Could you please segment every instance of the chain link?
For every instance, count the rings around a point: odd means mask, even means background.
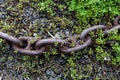
[[[13,49],[19,52],[20,53],[27,55],[39,55],[43,53],[46,49],[46,47],[45,46],[40,48],[34,48],[35,42],[36,44],[37,39],[32,37],[19,37],[18,39],[24,43],[26,43],[26,45],[20,46],[15,45],[17,44],[12,44]]]
[[[23,45],[21,41],[20,39],[19,41],[19,39],[5,33],[1,32],[0,33],[0,38],[2,38],[10,42],[11,43],[15,44],[19,46],[22,46]]]
[[[76,52],[89,46],[92,44],[92,40],[91,37],[87,36],[87,37],[84,43],[74,47],[73,48],[63,47],[59,49],[61,52],[66,53]]]
[[[104,31],[104,35],[105,35],[115,30],[119,30],[120,29],[120,25],[116,25],[118,26],[115,26],[112,28],[108,30],[106,30]]]
[[[113,25],[116,26],[120,24],[120,15],[118,16],[117,16],[113,22]]]
[[[84,29],[80,36],[81,39],[84,39],[89,33],[89,32],[93,31],[97,29],[106,29],[106,26],[102,25],[96,25],[98,26],[94,26],[89,28],[85,30]]]
[[[12,36],[2,32],[0,32],[0,38],[2,38],[8,41],[12,44],[12,48],[20,53],[27,55],[40,55],[47,50],[47,46],[51,45],[49,46],[53,47],[57,47],[58,50],[63,53],[69,53],[78,51],[83,49],[93,44],[93,42],[89,34],[89,32],[94,31],[98,29],[103,29],[103,34],[105,35],[115,30],[116,30],[120,29],[120,16],[117,16],[113,22],[113,26],[114,25],[111,29],[106,29],[108,28],[104,25],[99,25],[93,26],[87,29],[83,30],[83,32],[79,35],[73,36],[64,40],[62,39],[52,39],[54,38],[46,39],[41,39],[30,37],[22,37],[16,38]],[[70,46],[71,43],[68,41],[71,40],[73,41],[73,39],[75,43],[76,42],[74,47]],[[83,41],[85,41],[81,44],[78,43],[76,38],[78,38],[80,43],[81,39]]]
[[[52,39],[43,39],[36,42],[35,47],[35,48],[39,48],[47,45],[53,45],[53,47],[56,43],[57,46],[64,46],[62,45],[66,46],[70,45],[64,40],[60,39],[54,39],[50,38]]]

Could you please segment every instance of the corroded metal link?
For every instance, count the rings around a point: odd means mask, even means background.
[[[18,39],[12,36],[2,32],[0,32],[0,38],[2,38],[8,41],[17,45],[22,46],[23,45],[21,41]]]
[[[41,48],[36,50],[29,50],[21,48],[15,45],[13,45],[14,50],[15,50],[20,53],[26,55],[31,55],[29,56],[37,55],[41,55],[44,51],[45,53],[46,48],[44,47]]]
[[[104,31],[104,33],[105,35],[115,30],[116,30],[120,29],[120,25],[118,25],[108,30]]]
[[[66,42],[64,41],[66,40],[58,39],[54,39],[50,38],[52,39],[43,39],[36,42],[35,47],[36,48],[38,48],[49,45],[53,45],[53,47],[55,43],[57,46],[64,46],[62,45],[66,46],[70,45]]]
[[[120,24],[119,21],[120,23],[120,15],[118,16],[117,16],[113,22],[113,25],[116,26]]]
[[[59,49],[61,51],[59,52],[68,53],[75,52],[85,48],[91,45],[92,44],[92,40],[91,37],[87,37],[87,41],[84,43],[79,45],[72,48],[63,48],[63,47]]]
[[[116,30],[120,29],[120,24],[119,26],[120,22],[120,15],[118,16],[117,16],[113,22],[114,27],[108,30],[104,31],[104,34],[107,34],[115,30]]]
[[[18,46],[14,44],[12,44],[13,49],[17,51],[22,54],[29,55],[41,55],[46,49],[46,47],[45,46],[40,48],[34,49],[33,50],[34,46],[33,46],[37,40],[36,38],[28,37],[19,37],[18,39],[24,42],[24,41],[27,42],[27,45],[22,47]]]
[[[96,25],[98,26],[94,26],[84,30],[83,31],[80,36],[80,39],[84,39],[89,33],[91,31],[93,31],[97,29],[105,29],[107,27],[103,25]]]
[[[53,47],[53,46],[57,47],[55,46],[59,47],[56,49],[60,50],[60,52],[64,53],[68,53],[75,52],[79,51],[91,45],[92,44],[92,40],[90,36],[89,37],[89,32],[93,31],[97,29],[104,29],[103,34],[105,35],[115,30],[116,30],[120,29],[120,25],[118,25],[120,20],[120,16],[116,17],[113,23],[114,27],[110,28],[112,29],[106,29],[108,28],[104,25],[100,25],[94,26],[84,30],[83,31],[80,35],[78,35],[68,38],[64,40],[60,39],[44,39],[40,40],[36,38],[30,37],[22,37],[16,38],[12,36],[2,32],[0,32],[0,38],[6,39],[8,41],[12,44],[13,49],[17,51],[22,54],[29,55],[40,55],[44,52],[46,51],[47,47],[48,45],[49,47],[49,45]],[[69,39],[70,40],[75,41],[76,43],[75,47],[70,47]],[[86,41],[82,44],[78,44],[76,41],[78,40],[75,38],[79,38],[81,40]]]

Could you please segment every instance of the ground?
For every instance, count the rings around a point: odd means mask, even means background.
[[[116,80],[120,79],[120,71],[119,64],[108,63],[110,62],[108,61],[101,60],[101,56],[100,59],[96,59],[96,55],[94,54],[91,55],[89,52],[89,48],[84,49],[84,51],[80,51],[73,54],[66,54],[58,52],[57,50],[50,47],[49,46],[50,50],[44,54],[39,56],[26,56],[19,53],[15,53],[11,46],[2,39],[0,41],[0,80],[1,80],[1,78],[4,80],[102,80],[107,80],[105,79],[112,80]],[[76,18],[74,10],[73,12],[69,11],[68,6],[69,2],[67,3],[66,4],[67,0],[47,0],[42,2],[38,0],[0,0],[0,31],[10,34],[15,37],[26,36],[34,37],[38,37],[42,39],[45,38],[51,38],[50,34],[52,34],[54,37],[64,39],[70,37],[74,35],[80,34],[83,30],[84,29],[88,27],[81,27],[82,23],[79,22],[78,18]],[[90,46],[93,50],[96,49],[96,45],[94,46]],[[84,24],[87,25],[94,25],[92,24]],[[111,24],[109,25],[113,24],[108,20]],[[99,47],[97,49],[101,47],[99,45]],[[91,52],[94,53],[94,51]]]

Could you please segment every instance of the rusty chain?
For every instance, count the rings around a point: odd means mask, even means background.
[[[83,31],[80,35],[74,36],[71,37],[64,40],[62,39],[52,39],[54,38],[46,39],[41,39],[30,37],[21,37],[17,38],[2,32],[0,32],[0,38],[4,39],[8,41],[12,44],[12,48],[20,53],[27,55],[40,55],[47,50],[47,49],[49,45],[52,47],[57,47],[58,50],[63,53],[69,53],[79,51],[93,44],[92,39],[89,35],[89,32],[94,31],[98,29],[103,29],[103,34],[105,35],[112,31],[120,29],[120,24],[119,26],[120,20],[120,16],[117,16],[113,22],[113,26],[114,25],[111,29],[106,29],[108,28],[104,25],[101,25],[93,26],[87,29],[83,30]],[[69,39],[71,40],[72,39],[76,41],[74,42],[76,42],[74,47],[70,46]],[[82,44],[78,43],[75,38],[80,38],[78,39],[83,41],[83,43]],[[57,46],[54,45],[56,44]]]

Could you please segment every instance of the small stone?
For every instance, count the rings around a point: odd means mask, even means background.
[[[47,76],[51,76],[54,77],[55,75],[54,71],[52,70],[47,70],[46,73]]]
[[[66,36],[69,37],[69,31],[65,31]]]
[[[57,77],[61,78],[64,77],[63,73],[60,73]]]
[[[56,34],[55,37],[56,39],[60,39],[60,35],[58,34]]]
[[[89,80],[93,80],[93,77],[91,76],[87,79]]]
[[[58,80],[58,78],[56,76],[55,78],[51,77],[50,76],[49,80]]]
[[[64,65],[65,63],[66,62],[62,59],[56,62],[60,65]]]
[[[110,61],[110,57],[108,56],[106,57],[104,57],[105,62],[106,61]]]
[[[5,0],[0,0],[0,6],[4,1]]]
[[[37,33],[33,33],[34,38],[36,35],[37,37]]]

